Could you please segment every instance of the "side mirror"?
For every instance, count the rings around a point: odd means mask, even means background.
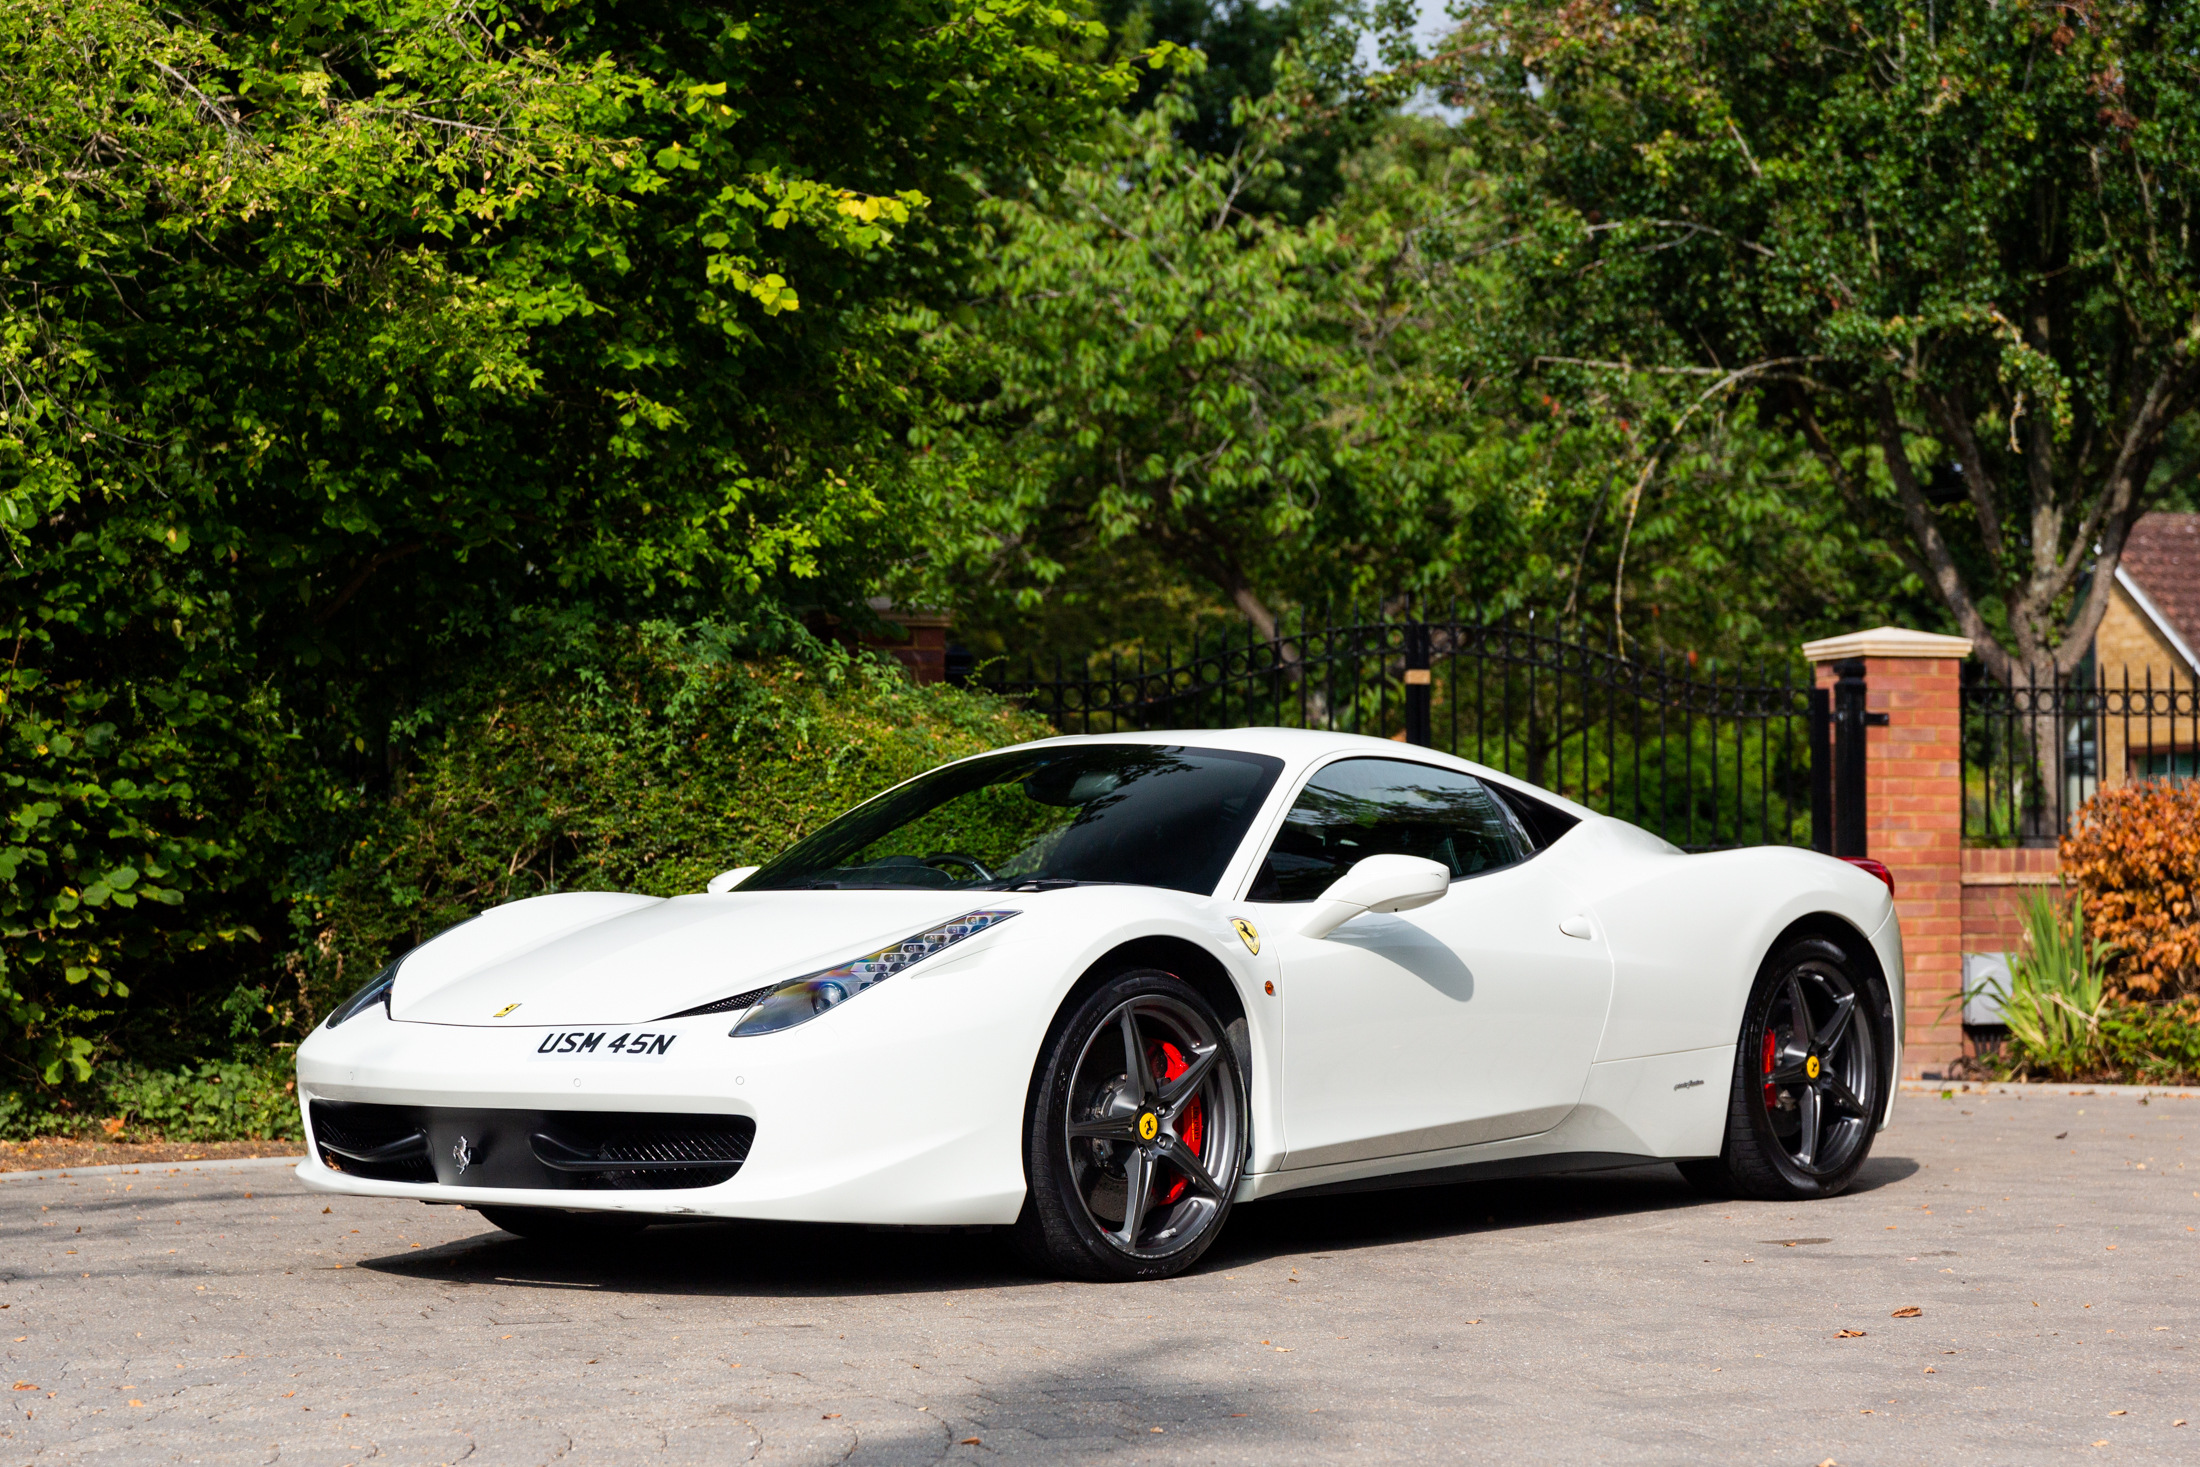
[[[1322,938],[1347,921],[1367,911],[1394,912],[1417,908],[1437,901],[1447,893],[1452,877],[1447,867],[1435,861],[1396,854],[1383,854],[1364,858],[1328,888],[1316,902],[1312,912],[1299,929],[1303,936]]]
[[[706,888],[707,893],[716,894],[732,890],[761,868],[758,866],[752,865],[732,869],[722,872],[709,881]]]

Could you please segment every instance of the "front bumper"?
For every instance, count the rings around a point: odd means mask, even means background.
[[[968,1225],[1013,1223],[1025,1195],[1020,1139],[1033,1042],[993,1005],[948,1003],[925,983],[904,981],[883,986],[817,1020],[773,1035],[731,1040],[726,1014],[653,1026],[676,1037],[666,1053],[640,1061],[536,1054],[546,1031],[394,1022],[375,1009],[333,1030],[317,1030],[298,1055],[299,1092],[307,1120],[309,1158],[296,1173],[313,1190],[477,1206],[540,1206],[668,1215],[907,1225]],[[470,1123],[494,1133],[491,1156],[522,1157],[543,1116],[753,1122],[753,1139],[732,1177],[705,1185],[584,1187],[522,1167],[459,1171],[449,1152]],[[435,1181],[395,1179],[385,1167],[332,1169],[315,1123],[316,1101],[422,1108]]]

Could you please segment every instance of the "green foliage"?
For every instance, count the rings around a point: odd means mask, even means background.
[[[2074,895],[2067,904],[2043,892],[2031,892],[2023,906],[2024,948],[2010,957],[2010,980],[2001,1005],[2014,1050],[2027,1063],[2053,1074],[2087,1073],[2104,1061],[2101,1021],[2109,1005],[2105,969],[2112,950],[2086,932],[2082,897]]]
[[[131,1141],[160,1139],[182,1142],[246,1139],[298,1139],[302,1136],[295,1094],[294,1059],[288,1048],[232,1059],[199,1061],[164,1070],[127,1063],[102,1068],[93,1083],[69,1085],[60,1091],[0,1091],[0,1140],[56,1135]]]
[[[920,553],[903,442],[910,343],[883,308],[952,295],[971,237],[972,178],[984,169],[1044,178],[1131,85],[1133,59],[1093,60],[1101,29],[1075,11],[1020,0],[885,0],[735,13],[689,3],[490,3],[458,14],[427,0],[161,9],[139,0],[27,0],[0,9],[0,215],[0,642],[0,782],[0,1050],[46,1083],[89,1073],[100,1029],[167,989],[223,992],[281,912],[291,854],[376,793],[402,759],[402,730],[520,609],[589,601],[619,618],[729,616],[784,644],[792,613],[819,602],[858,603],[880,566]]]
[[[2200,255],[2189,224],[2200,199],[2200,84],[2187,61],[2200,37],[2189,7],[1956,0],[1938,4],[1693,0],[1647,7],[1538,1],[1476,10],[1452,50],[1456,89],[1501,186],[1521,289],[1508,333],[1487,341],[1493,363],[1585,391],[1601,380],[1663,375],[1670,397],[1648,421],[1661,440],[1745,392],[1809,445],[1853,516],[1903,555],[1994,669],[2075,665],[2091,641],[2131,519],[2198,460],[2163,457],[2200,395]]]
[[[997,236],[977,329],[954,334],[975,398],[938,449],[988,488],[966,500],[982,548],[1025,535],[1022,556],[1033,579],[1052,580],[1081,541],[1102,547],[1140,537],[1253,613],[1272,549],[1301,539],[1331,464],[1323,418],[1328,380],[1349,368],[1317,320],[1318,275],[1336,252],[1333,230],[1303,230],[1243,211],[1236,201],[1248,182],[1277,168],[1257,147],[1225,158],[1196,154],[1171,133],[1185,106],[1171,99],[1111,126],[1106,153],[1038,192],[989,201],[983,213]]]
[[[2083,895],[2073,893],[2067,904],[2042,891],[2027,897],[2022,913],[2026,946],[2010,958],[2011,979],[2000,999],[2010,1041],[2001,1053],[1987,1058],[1988,1067],[2003,1077],[2034,1080],[2188,1084],[2200,1080],[2200,1002],[2189,997],[2178,1003],[2142,1002],[2116,996],[2108,987],[2107,967],[2117,948],[2088,934]]]
[[[1369,70],[1379,50],[1384,65],[1408,58],[1416,9],[1402,0],[1280,0],[1111,0],[1101,8],[1125,48],[1137,49],[1162,40],[1198,53],[1200,65],[1183,80],[1150,72],[1142,80],[1132,108],[1149,107],[1174,92],[1188,107],[1176,110],[1171,124],[1178,139],[1198,152],[1223,157],[1243,149],[1250,138],[1240,109],[1286,87],[1285,101],[1300,124],[1271,146],[1277,169],[1250,182],[1245,203],[1250,210],[1301,223],[1334,204],[1343,189],[1346,160],[1372,141],[1394,113],[1396,88]]]
[[[555,623],[519,631],[516,648],[467,676],[413,750],[409,775],[391,800],[374,810],[297,911],[300,940],[292,961],[309,1023],[392,957],[490,905],[557,890],[620,890],[662,895],[699,891],[717,871],[762,862],[868,796],[953,758],[1052,732],[1039,720],[949,686],[912,687],[897,670],[856,659],[741,661],[729,657],[722,629],[655,624],[638,632]]]

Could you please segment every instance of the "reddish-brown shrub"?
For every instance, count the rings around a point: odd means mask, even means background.
[[[2061,845],[2062,874],[2083,889],[2088,924],[2095,936],[2118,945],[2110,981],[2136,997],[2165,997],[2200,985],[2200,915],[2196,915],[2196,890],[2200,890],[2200,783],[2151,782],[2102,791],[2080,809]]]

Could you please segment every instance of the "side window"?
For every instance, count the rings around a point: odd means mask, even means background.
[[[1302,791],[1267,853],[1249,894],[1254,901],[1311,901],[1358,861],[1375,854],[1407,854],[1444,863],[1457,878],[1518,862],[1534,849],[1514,814],[1470,775],[1398,760],[1368,758],[1339,761],[1322,769]]]

